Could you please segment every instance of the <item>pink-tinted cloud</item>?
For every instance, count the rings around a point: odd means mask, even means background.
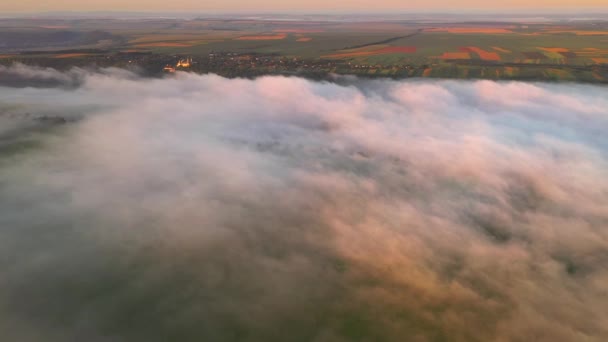
[[[297,78],[270,77],[248,80],[178,73],[174,78],[144,80],[120,70],[60,72],[19,67],[6,71],[27,79],[49,77],[72,86],[0,89],[1,117],[11,127],[0,134],[0,233],[0,258],[7,266],[0,284],[0,328],[14,340],[31,341],[100,340],[124,341],[196,340],[235,341],[301,340],[322,341],[377,340],[402,341],[405,335],[415,340],[578,340],[601,341],[608,337],[605,286],[608,276],[608,207],[608,142],[602,133],[608,128],[608,100],[605,87],[548,84],[445,81],[368,81],[346,78],[337,83],[319,83]],[[70,118],[60,124],[48,117]]]

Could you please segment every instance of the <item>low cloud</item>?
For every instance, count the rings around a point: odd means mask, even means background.
[[[475,81],[384,81],[341,78],[334,83],[320,83],[297,78],[269,77],[247,80],[179,73],[167,79],[141,79],[132,73],[111,69],[95,73],[75,70],[66,73],[22,67],[9,71],[22,77],[58,80],[52,87],[0,87],[0,265],[0,331],[13,341],[475,341],[604,341],[608,336],[607,290],[608,260],[608,95],[606,88],[586,85]]]

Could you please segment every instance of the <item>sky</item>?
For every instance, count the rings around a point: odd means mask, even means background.
[[[607,7],[606,0],[539,0],[535,1],[521,0],[500,0],[496,1],[476,0],[467,0],[459,1],[457,6],[453,0],[430,0],[422,2],[406,2],[399,0],[380,0],[376,1],[360,0],[336,0],[332,1],[316,0],[296,0],[292,1],[274,0],[260,0],[256,1],[242,0],[203,1],[195,0],[176,0],[172,1],[160,0],[133,0],[129,1],[115,0],[57,0],[51,1],[27,0],[19,1],[1,1],[0,6],[0,11],[31,11],[35,12],[48,11],[98,11],[117,10],[140,11],[182,11],[187,10],[242,11],[334,11],[423,10],[427,9],[431,10],[496,9],[562,9],[592,7]]]
[[[262,77],[255,79],[228,79],[217,76],[181,73],[162,79],[143,79],[128,71],[116,69],[60,71],[16,65],[0,68],[0,296],[0,327],[5,341],[35,342],[290,341],[402,341],[405,335],[416,341],[608,341],[608,228],[608,98],[605,87],[575,84],[440,80],[360,80],[354,77],[337,77],[334,82],[316,82],[295,77]],[[10,86],[10,80],[22,79],[19,87]]]

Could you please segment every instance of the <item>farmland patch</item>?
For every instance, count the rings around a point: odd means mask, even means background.
[[[387,54],[404,53],[416,53],[416,47],[404,46],[386,46],[388,47],[383,47],[375,50],[353,51],[335,54],[324,56],[322,57],[329,58],[344,58],[353,57],[370,56]]]
[[[277,29],[272,32],[287,33],[321,33],[326,31],[319,29],[318,29]]]
[[[496,28],[486,27],[488,28],[480,27],[443,27],[439,28],[433,28],[425,29],[425,32],[445,32],[457,34],[503,34],[514,33],[511,30],[503,28]]]
[[[153,47],[192,47],[194,44],[183,42],[156,42],[154,43],[147,43],[137,44],[134,46],[140,48]]]
[[[538,49],[548,52],[559,53],[565,52],[569,52],[570,50],[566,48],[556,47],[538,47]]]
[[[459,49],[459,50],[463,52],[469,52],[476,53],[482,60],[491,61],[500,61],[501,59],[497,52],[489,52],[477,47],[463,47]]]
[[[56,58],[73,58],[82,57],[91,56],[91,54],[85,53],[69,53],[65,54],[61,54],[53,56]]]
[[[506,53],[511,53],[511,51],[503,48],[497,47],[493,47],[491,48],[499,52]]]
[[[234,40],[282,40],[286,38],[288,34],[282,33],[284,34],[266,35],[245,36],[243,36],[239,37]]]
[[[544,32],[554,34],[559,34],[563,33],[570,34],[574,34],[578,36],[585,36],[604,35],[608,35],[608,31],[596,31],[576,30],[549,30]]]
[[[444,52],[442,56],[440,56],[441,59],[448,60],[453,60],[470,59],[470,53],[468,52]]]

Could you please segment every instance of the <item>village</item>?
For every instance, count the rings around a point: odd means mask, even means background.
[[[573,65],[533,64],[513,62],[479,60],[455,60],[450,63],[442,63],[437,60],[430,60],[426,63],[398,64],[367,64],[347,59],[308,59],[277,54],[248,53],[229,51],[213,51],[204,55],[163,54],[148,52],[117,52],[98,50],[88,50],[84,53],[76,53],[72,50],[55,51],[53,55],[27,52],[0,59],[0,65],[9,65],[16,63],[66,70],[74,67],[87,68],[97,68],[116,67],[129,69],[144,75],[154,77],[173,74],[177,72],[192,72],[200,74],[213,73],[227,78],[244,77],[256,77],[266,75],[296,75],[314,79],[326,79],[334,75],[351,75],[369,78],[392,78],[396,79],[417,77],[527,80],[550,81],[554,80],[551,75],[557,68],[563,73],[568,73],[579,82],[602,83],[608,82],[608,78],[600,75],[608,75],[608,65]],[[56,58],[57,54],[72,56],[69,58]]]

